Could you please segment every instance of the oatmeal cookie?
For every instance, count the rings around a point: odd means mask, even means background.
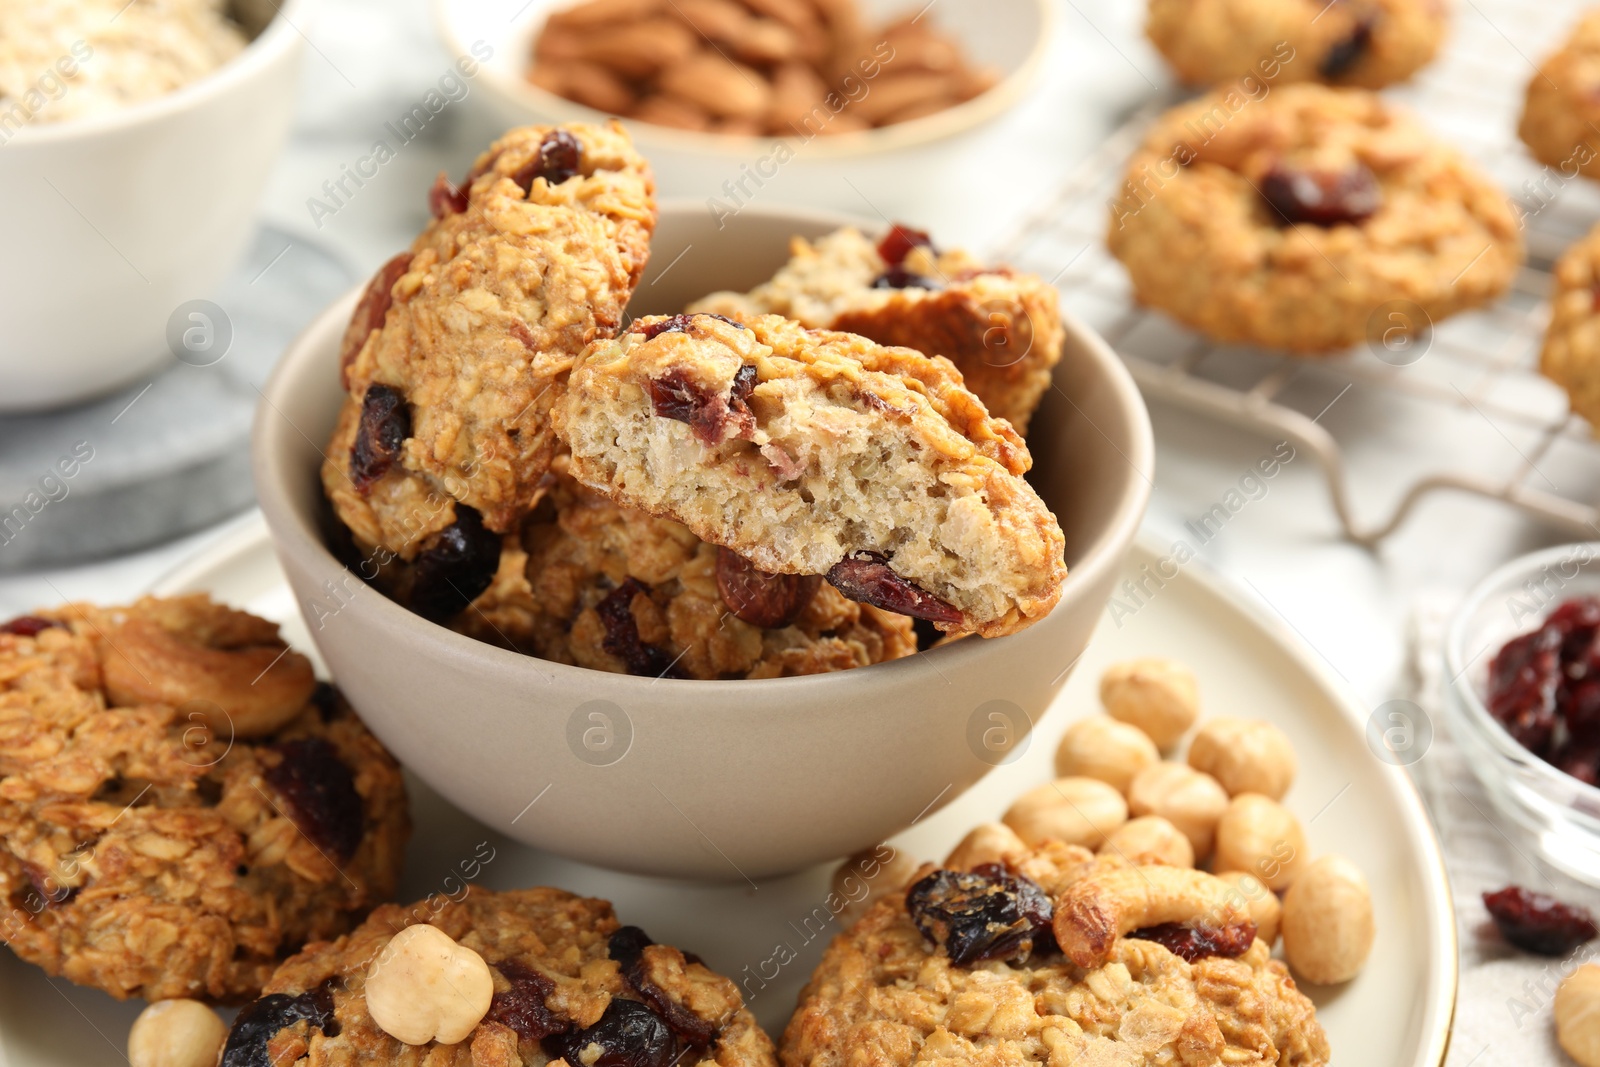
[[[228,709],[247,699],[252,669],[267,686],[289,693],[310,664],[282,647],[272,624],[195,598],[144,601],[123,610],[71,605],[0,626],[0,936],[21,959],[119,998],[193,998],[232,1003],[253,997],[278,965],[307,941],[339,935],[394,891],[410,824],[398,765],[331,687],[307,684],[292,717],[253,739],[228,731]],[[195,648],[216,650],[216,633],[251,634],[256,642],[233,650],[242,673],[197,652],[198,667],[183,665],[164,639],[143,646],[139,622],[161,627],[201,619],[179,634]],[[126,679],[154,669],[169,673],[146,679],[161,692],[149,693]],[[264,671],[255,653],[275,643],[278,664]],[[173,681],[205,675],[187,700]]]
[[[830,944],[782,1038],[781,1060],[785,1067],[894,1067],[915,1062],[1007,1067],[1049,1063],[1117,1064],[1126,1067],[1237,1065],[1320,1067],[1330,1060],[1327,1040],[1310,1003],[1266,944],[1250,935],[1214,944],[1192,934],[1204,927],[1170,923],[1116,937],[1096,966],[1080,967],[1058,949],[1050,933],[1053,912],[1091,879],[1134,867],[1052,840],[1034,851],[968,870],[925,867],[904,894],[890,894]]]
[[[1023,477],[1032,460],[1010,423],[990,417],[947,359],[881,346],[852,334],[811,330],[773,315],[740,324],[713,314],[642,318],[615,339],[588,347],[573,371],[567,402],[558,415],[572,451],[572,476],[622,505],[673,518],[705,540],[731,549],[768,574],[821,575],[850,598],[930,621],[942,630],[997,636],[1022,629],[1047,614],[1059,598],[1066,572],[1063,535],[1054,517]]]
[[[327,451],[321,477],[335,513],[364,551],[377,550],[406,561],[428,556],[444,575],[439,586],[456,589],[455,611],[485,587],[495,568],[478,557],[483,546],[495,546],[535,502],[537,486],[558,446],[549,419],[575,355],[590,341],[613,334],[646,262],[656,214],[651,172],[618,124],[604,126],[526,127],[509,132],[480,157],[460,190],[441,177],[428,197],[435,218],[410,249],[379,271],[355,311],[341,350],[342,379],[349,394]],[[456,567],[453,557],[470,553],[473,566]]]
[[[1247,77],[1274,84],[1313,81],[1375,89],[1406,80],[1436,56],[1448,26],[1449,12],[1446,0],[1150,0],[1145,33],[1187,85],[1216,86]]]
[[[620,926],[609,903],[543,887],[498,893],[471,889],[460,901],[436,896],[408,908],[392,905],[377,909],[360,928],[334,942],[311,945],[283,965],[266,986],[266,995],[239,1013],[222,1058],[223,1067],[382,1064],[426,1064],[430,1067],[537,1067],[564,1059],[566,1064],[635,1064],[645,1067],[715,1063],[721,1067],[773,1067],[773,1045],[744,1006],[735,983],[709,970],[696,956],[651,941],[638,927]],[[420,923],[427,923],[479,956],[490,968],[494,990],[487,1012],[465,1038],[453,1044],[404,1045],[380,1028],[368,1008],[368,977],[396,933]]]
[[[1112,202],[1107,245],[1128,270],[1136,297],[1218,341],[1253,343],[1309,355],[1348,347],[1402,321],[1413,330],[1496,299],[1507,289],[1523,256],[1517,219],[1506,197],[1486,176],[1370,92],[1302,85],[1283,87],[1257,102],[1223,91],[1180,106],[1159,120],[1131,161],[1122,194]]]
[[[1544,60],[1529,82],[1518,135],[1540,162],[1560,169],[1567,178],[1581,174],[1592,179],[1600,177],[1600,59],[1600,7],[1584,15],[1562,46]]]
[[[816,578],[762,574],[734,553],[703,542],[680,523],[622,508],[557,472],[545,503],[526,521],[517,553],[524,565],[520,575],[505,571],[455,626],[461,632],[549,660],[619,673],[704,679],[767,678],[843,670],[911,655],[918,648],[910,619],[850,600]]]
[[[966,386],[983,401],[991,415],[1006,419],[1023,434],[1061,354],[1063,338],[1057,291],[1038,277],[1002,266],[988,268],[962,250],[936,251],[927,234],[895,224],[876,244],[855,228],[843,228],[812,243],[796,237],[791,244],[791,259],[767,282],[746,293],[716,292],[689,307],[690,312],[712,312],[743,320],[775,313],[808,327],[852,332],[884,345],[905,347],[951,360],[962,373]]]
[[[1572,410],[1589,421],[1592,427],[1600,427],[1600,226],[1562,254],[1555,266],[1555,292],[1552,297],[1551,319],[1543,345],[1540,364],[1541,373],[1567,390]]]

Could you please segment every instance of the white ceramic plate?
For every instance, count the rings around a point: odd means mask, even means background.
[[[894,840],[913,857],[940,859],[974,823],[997,818],[1017,793],[1049,778],[1054,745],[1070,719],[1097,710],[1096,683],[1104,666],[1140,654],[1168,656],[1188,662],[1199,675],[1205,712],[1271,718],[1287,731],[1301,757],[1301,773],[1286,801],[1305,823],[1314,851],[1338,851],[1355,860],[1373,885],[1379,938],[1363,974],[1344,988],[1308,988],[1331,1038],[1335,1064],[1368,1067],[1438,1067],[1444,1060],[1458,977],[1455,924],[1439,849],[1406,772],[1374,758],[1364,740],[1366,712],[1349,699],[1319,660],[1267,614],[1192,562],[1133,614],[1105,620],[1057,703],[1020,758],[996,770],[959,800]],[[546,883],[613,900],[621,916],[662,940],[691,949],[754,992],[750,1005],[771,1033],[780,1033],[833,928],[817,933],[832,872],[825,867],[759,883],[705,887],[609,873],[544,854],[494,836],[414,780],[410,783],[416,826],[401,892],[408,900],[436,891],[460,893],[462,865],[494,850],[473,883],[494,890]],[[0,954],[0,1067],[48,1067],[117,1062],[138,1006],[46,977],[7,954]],[[163,594],[201,590],[284,623],[287,637],[302,650],[312,647],[258,517],[251,516],[157,586]],[[1144,541],[1131,553],[1126,570],[1132,577],[1162,556],[1158,547]]]

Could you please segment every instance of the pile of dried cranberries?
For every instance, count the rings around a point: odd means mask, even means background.
[[[1490,667],[1487,704],[1490,712],[1521,745],[1559,769],[1591,785],[1600,780],[1600,598],[1585,597],[1567,600],[1548,616],[1539,629],[1512,639],[1499,650]]]

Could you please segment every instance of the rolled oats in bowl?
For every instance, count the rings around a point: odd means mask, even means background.
[[[30,123],[54,123],[104,114],[178,89],[221,67],[247,45],[246,33],[228,15],[226,0],[52,0],[46,5],[33,0],[0,0],[0,131],[11,133]]]

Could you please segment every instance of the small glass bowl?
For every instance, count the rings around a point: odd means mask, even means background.
[[[1472,590],[1452,619],[1445,639],[1446,701],[1453,736],[1497,809],[1526,832],[1542,856],[1560,870],[1589,884],[1600,885],[1600,790],[1564,773],[1523,747],[1489,713],[1485,701],[1490,663],[1509,639],[1534,630],[1562,601],[1581,596],[1600,596],[1600,541],[1559,546],[1524,556],[1496,570]]]

